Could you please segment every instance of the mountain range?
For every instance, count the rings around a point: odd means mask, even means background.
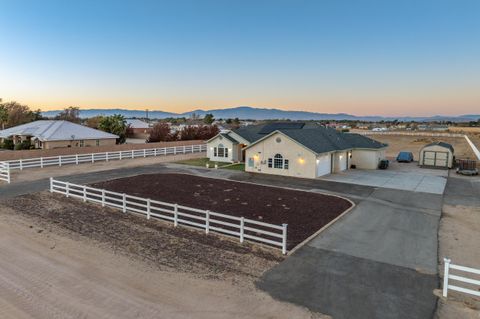
[[[277,109],[257,108],[244,106],[239,107],[209,110],[198,110],[182,113],[175,113],[152,110],[148,110],[148,118],[155,119],[161,119],[171,117],[177,118],[182,117],[191,117],[193,113],[201,117],[209,113],[213,115],[217,119],[237,118],[242,119],[262,120],[273,119],[283,120],[287,119],[292,120],[335,120],[339,121],[344,120],[369,121],[395,120],[407,122],[410,121],[424,122],[433,121],[444,121],[461,122],[476,121],[480,119],[480,114],[471,114],[455,116],[448,116],[438,115],[427,117],[412,117],[408,116],[404,117],[386,116],[359,116],[342,113],[323,113],[300,111],[289,111]],[[107,116],[115,114],[120,114],[127,118],[146,118],[146,110],[107,109],[82,109],[80,112],[80,118],[87,118],[100,115]],[[55,117],[61,110],[50,111],[42,112],[42,115],[46,117]]]

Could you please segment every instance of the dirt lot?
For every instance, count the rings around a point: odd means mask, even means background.
[[[108,181],[95,184],[92,186],[127,194],[164,201],[201,209],[210,210],[215,212],[253,219],[279,225],[283,223],[288,223],[288,236],[287,247],[291,249],[306,239],[339,215],[351,206],[351,202],[338,197],[307,192],[284,189],[196,176],[183,174],[153,174],[149,175],[142,175]]]
[[[174,228],[161,222],[149,221],[134,215],[83,203],[47,193],[40,193],[1,201],[0,206],[0,296],[0,318],[193,318],[322,318],[317,314],[313,314],[302,308],[276,301],[254,287],[254,281],[266,270],[282,260],[281,255],[247,244],[241,246],[230,241],[183,228]]]
[[[387,135],[369,135],[369,137],[383,143],[387,143],[389,145],[386,152],[386,156],[390,158],[396,158],[396,157],[400,151],[408,151],[412,152],[416,161],[418,161],[419,152],[422,147],[427,144],[438,141],[442,141],[450,144],[454,147],[456,159],[476,159],[475,155],[466,141],[464,137],[439,137],[417,136]]]
[[[94,147],[76,148],[61,148],[46,150],[34,150],[0,151],[0,161],[28,158],[32,158],[54,156],[65,155],[80,154],[100,152],[109,152],[129,150],[149,148],[155,148],[177,146],[197,144],[201,144],[205,141],[193,140],[191,141],[163,142],[144,144],[126,144]]]

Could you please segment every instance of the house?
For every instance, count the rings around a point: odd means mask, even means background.
[[[136,119],[126,119],[126,124],[128,125],[129,129],[130,136],[134,138],[145,138],[145,139],[149,137],[151,130],[151,128],[149,124],[143,121]]]
[[[419,165],[423,167],[448,168],[452,168],[454,161],[454,150],[453,146],[447,143],[443,142],[434,142],[424,146],[420,151],[419,158]]]
[[[48,149],[70,147],[78,147],[99,146],[112,145],[116,144],[117,135],[112,134],[70,122],[61,120],[40,120],[29,123],[9,128],[4,130],[0,130],[0,140],[11,139],[13,140],[14,145],[27,141],[36,148],[44,149]]]
[[[360,169],[376,169],[380,160],[385,158],[385,151],[386,145],[362,135],[349,133],[343,133],[331,128],[322,127],[316,124],[296,122],[272,123],[245,127],[232,131],[227,134],[222,133],[207,141],[207,156],[213,161],[237,162],[246,161],[245,170],[249,172],[312,178],[346,170],[353,166]]]

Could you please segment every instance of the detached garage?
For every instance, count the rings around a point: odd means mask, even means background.
[[[419,156],[419,164],[420,166],[440,168],[446,168],[444,169],[452,168],[454,160],[454,148],[450,144],[442,142],[435,142],[424,146],[421,150]]]

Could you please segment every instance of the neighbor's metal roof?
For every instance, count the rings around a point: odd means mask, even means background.
[[[126,123],[132,128],[138,128],[145,129],[149,128],[149,124],[143,121],[136,119],[126,119]]]
[[[112,134],[63,120],[40,120],[29,123],[2,130],[0,130],[0,138],[7,138],[16,135],[23,135],[35,137],[42,141],[74,140],[105,139],[119,138],[117,135]]]

